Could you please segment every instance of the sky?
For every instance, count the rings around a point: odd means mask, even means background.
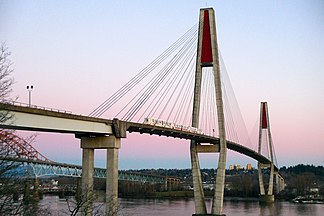
[[[198,21],[199,9],[206,6],[215,8],[218,43],[248,131],[252,134],[258,134],[256,125],[259,115],[260,101],[268,101],[272,136],[279,166],[290,166],[302,163],[307,164],[324,165],[324,2],[320,0],[302,0],[270,1],[260,0],[236,1],[232,0],[204,1],[191,0],[165,1],[161,0],[151,1],[143,0],[121,1],[88,1],[0,0],[0,42],[5,44],[11,52],[12,67],[15,71],[11,74],[15,80],[12,97],[18,97],[18,101],[28,103],[27,85],[33,85],[32,103],[41,106],[71,111],[76,114],[87,115],[125,83],[160,54]],[[190,168],[189,141],[150,136],[142,136],[131,134],[122,141],[119,158],[119,169],[160,168]],[[81,164],[81,151],[79,141],[74,135],[62,134],[38,133],[33,144],[37,150],[54,161]],[[237,163],[244,166],[248,163],[257,164],[253,159],[228,150],[227,165]],[[200,155],[202,168],[217,168],[217,154]],[[105,167],[105,151],[97,150],[95,157],[95,165]],[[29,136],[28,132],[21,132],[22,136]]]

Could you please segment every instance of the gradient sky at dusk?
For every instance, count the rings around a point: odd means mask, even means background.
[[[279,166],[288,166],[300,163],[324,165],[324,0],[301,0],[271,1],[266,0],[244,1],[225,0],[213,1],[190,1],[186,0],[170,1],[157,0],[153,1],[142,0],[122,1],[82,1],[0,0],[0,42],[5,42],[10,51],[15,82],[12,97],[19,96],[18,101],[28,102],[26,85],[34,85],[32,103],[38,105],[68,110],[74,113],[87,115],[102,102],[167,48],[198,21],[199,8],[211,5],[215,9],[219,46],[248,130],[253,134],[257,134],[256,122],[258,121],[260,101],[268,101],[272,134]],[[152,136],[140,136],[132,133],[122,144],[119,161],[120,169],[139,168],[190,168],[189,142]],[[81,152],[78,140],[71,135],[39,133],[33,145],[42,153],[55,161],[81,164]],[[251,163],[255,166],[255,161],[237,153],[228,151],[228,164],[238,163],[242,165]],[[217,155],[202,155],[201,166],[209,168],[216,167]],[[103,151],[96,151],[96,166],[105,166],[105,155]]]

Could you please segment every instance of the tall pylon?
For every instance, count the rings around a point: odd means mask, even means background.
[[[271,164],[262,164],[258,162],[259,187],[260,187],[260,201],[263,202],[273,202],[274,200],[273,189],[274,171],[274,167],[273,146],[271,133],[270,126],[268,108],[267,102],[261,102],[260,111],[260,121],[259,132],[258,153],[261,154],[263,140],[265,140],[268,147],[270,156]],[[268,187],[267,194],[264,187],[262,169],[263,167],[270,168],[269,186]]]
[[[213,215],[222,215],[224,188],[225,179],[226,159],[227,150],[226,141],[224,116],[222,95],[220,71],[218,46],[217,43],[216,28],[214,10],[211,8],[200,9],[199,28],[196,65],[194,96],[192,120],[192,126],[198,128],[199,124],[199,116],[201,97],[201,87],[203,67],[213,67],[216,100],[218,124],[219,128],[219,134],[220,142],[218,166],[215,185],[215,192],[211,211]],[[192,140],[190,147],[192,171],[195,203],[195,213],[198,215],[203,215],[207,213],[199,163],[198,152],[199,152],[197,147],[199,144]]]

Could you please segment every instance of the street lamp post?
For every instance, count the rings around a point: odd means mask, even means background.
[[[33,85],[29,85],[31,86],[27,86],[27,90],[29,94],[29,107],[31,107],[31,93],[33,89]]]

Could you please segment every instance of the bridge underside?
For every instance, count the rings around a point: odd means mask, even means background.
[[[219,139],[205,135],[201,134],[197,134],[184,131],[179,131],[169,128],[147,125],[135,123],[128,123],[127,130],[129,133],[136,132],[142,134],[146,134],[162,136],[169,137],[184,139],[189,140],[194,140],[198,143],[219,144]]]

